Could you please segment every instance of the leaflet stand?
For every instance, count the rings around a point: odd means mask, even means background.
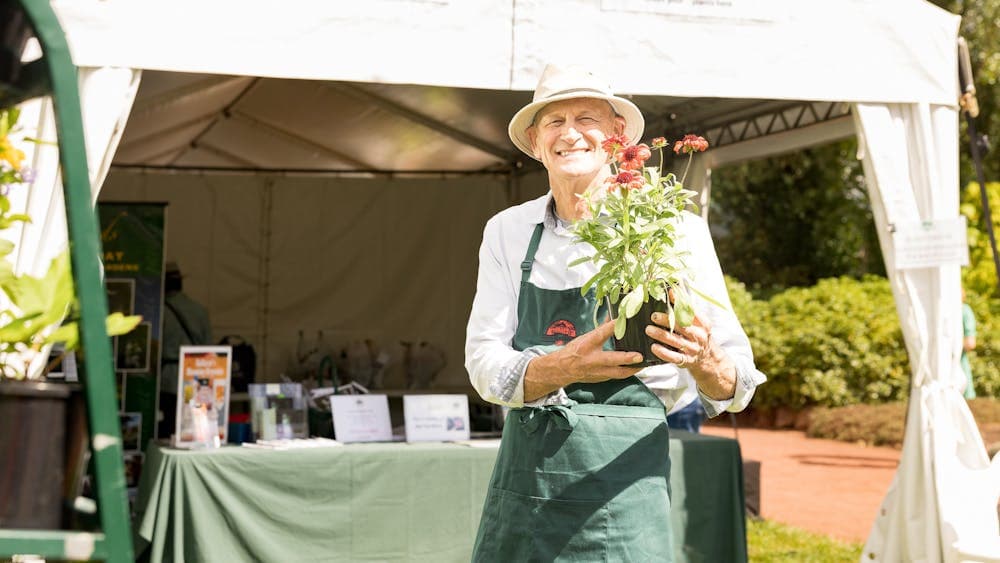
[[[0,0],[0,54],[19,65],[21,39],[34,34],[42,49],[43,57],[19,67],[8,77],[0,75],[0,107],[12,106],[32,98],[51,95],[57,132],[73,274],[81,315],[79,326],[81,345],[87,352],[84,359],[85,375],[80,378],[87,406],[97,503],[101,532],[62,530],[0,530],[0,557],[22,554],[32,554],[51,559],[86,560],[99,559],[114,562],[133,561],[132,541],[127,505],[120,430],[110,343],[105,326],[107,306],[99,268],[100,245],[96,215],[92,205],[78,86],[78,72],[71,60],[65,36],[47,0]]]

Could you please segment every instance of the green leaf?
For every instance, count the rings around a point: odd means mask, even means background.
[[[616,338],[620,339],[624,336],[626,328],[626,317],[623,315],[619,315],[615,320],[615,327],[614,334]]]
[[[628,293],[622,300],[620,310],[625,318],[632,318],[637,314],[643,303],[643,298],[644,294],[643,285],[640,285]]]
[[[666,293],[662,284],[653,282],[653,284],[649,286],[649,293],[655,300],[662,301],[666,301]]]
[[[64,314],[74,300],[75,296],[70,263],[69,251],[66,250],[52,260],[43,280],[45,289],[51,296],[51,309],[60,315]]]
[[[706,294],[700,291],[692,285],[689,289],[710,303],[724,310],[730,310],[725,305]]]
[[[694,319],[695,313],[693,308],[688,301],[684,300],[676,304],[676,308],[677,314],[676,313],[677,324],[682,327],[691,325]]]
[[[61,326],[54,331],[46,338],[45,343],[49,344],[61,342],[65,344],[65,348],[67,351],[76,349],[79,343],[79,336],[78,325],[74,321]]]
[[[0,257],[9,255],[15,248],[15,244],[8,240],[0,239]]]
[[[8,279],[2,284],[2,288],[16,307],[25,313],[31,314],[35,313],[39,314],[46,309],[48,301],[42,280],[28,275],[23,275],[18,277]]]
[[[108,316],[106,320],[106,327],[109,336],[115,336],[127,333],[133,330],[142,320],[142,316],[136,315],[126,316],[119,312],[115,312]]]
[[[593,257],[589,256],[585,256],[577,259],[569,263],[568,267],[573,267],[584,263],[593,261]]]
[[[12,343],[15,342],[28,342],[31,337],[38,331],[38,324],[36,321],[40,315],[39,313],[34,313],[28,315],[22,316],[13,320],[9,323],[0,328],[0,342]]]

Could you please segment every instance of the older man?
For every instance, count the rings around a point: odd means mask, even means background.
[[[655,314],[646,332],[660,342],[652,351],[666,363],[639,370],[642,354],[604,349],[614,330],[611,321],[594,326],[594,291],[582,297],[580,288],[596,271],[591,263],[571,268],[567,265],[592,252],[585,244],[573,242],[570,224],[580,217],[576,197],[610,176],[609,158],[601,143],[611,135],[623,135],[633,143],[643,134],[644,119],[632,102],[617,96],[598,78],[581,68],[550,65],[543,72],[532,102],[516,113],[509,125],[509,135],[516,146],[546,166],[550,190],[547,195],[497,214],[487,223],[481,248],[477,291],[467,331],[466,363],[473,385],[484,399],[510,407],[473,555],[476,561],[574,560],[661,561],[672,559],[668,489],[669,472],[667,411],[699,399],[710,416],[743,409],[765,376],[755,369],[749,343],[737,319],[727,310],[699,303],[695,324],[671,332],[666,329],[667,319]],[[697,288],[718,300],[728,304],[725,285],[708,230],[702,220],[689,214],[679,223],[679,245],[688,250]]]

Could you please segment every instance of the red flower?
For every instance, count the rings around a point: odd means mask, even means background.
[[[637,172],[633,170],[626,170],[610,177],[606,180],[608,184],[607,192],[613,192],[616,188],[633,189],[638,189],[642,187],[643,183],[641,175]]]
[[[676,142],[673,149],[676,154],[680,154],[682,152],[686,154],[705,151],[709,147],[707,140],[700,136],[689,134],[684,136],[684,138]]]
[[[667,146],[668,142],[664,137],[657,137],[651,140],[651,144],[652,148],[656,148],[657,149],[662,148]]]
[[[651,156],[650,148],[644,144],[626,146],[622,151],[618,152],[616,156],[621,168],[627,170],[640,170],[644,164]]]
[[[613,154],[623,147],[628,146],[628,139],[623,135],[613,135],[602,142],[602,149],[609,154]]]

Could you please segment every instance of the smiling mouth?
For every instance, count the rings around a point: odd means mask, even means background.
[[[589,153],[591,149],[571,149],[569,150],[556,151],[556,154],[563,157],[580,154]]]

